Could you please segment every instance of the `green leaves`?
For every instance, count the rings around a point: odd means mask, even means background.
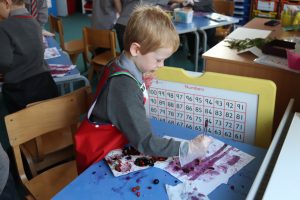
[[[230,44],[226,47],[229,47],[231,49],[237,49],[235,50],[239,51],[255,46],[259,48],[261,48],[267,43],[271,41],[273,39],[267,39],[259,38],[251,39],[247,38],[242,40],[234,39],[228,39],[224,41]]]

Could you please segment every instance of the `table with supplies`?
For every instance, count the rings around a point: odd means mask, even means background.
[[[81,75],[79,70],[78,69],[75,65],[72,65],[71,61],[67,53],[62,51],[62,50],[59,45],[53,37],[44,37],[44,44],[46,48],[45,51],[45,57],[46,61],[48,64],[51,71],[51,73],[57,85],[60,86],[60,90],[61,94],[65,94],[68,90],[69,92],[74,90],[74,84],[77,82],[83,82],[85,86],[89,85],[90,84],[88,80],[85,76]]]
[[[275,131],[284,112],[284,110],[291,98],[295,98],[295,110],[300,111],[300,94],[298,91],[300,87],[300,73],[292,71],[293,70],[284,69],[254,62],[256,56],[249,52],[242,53],[238,54],[236,50],[228,48],[228,44],[222,40],[221,42],[203,54],[205,65],[205,71],[250,77],[272,80],[276,84],[277,90],[275,111],[273,131]],[[284,31],[280,25],[274,26],[267,26],[263,24],[270,19],[254,18],[243,27],[247,28],[271,31],[270,38],[292,40],[300,36],[300,31]]]
[[[116,199],[132,199],[136,198],[153,200],[154,199],[169,199],[164,185],[174,186],[181,183],[180,179],[176,178],[165,171],[154,167],[150,167],[143,170],[134,172],[121,176],[115,177],[109,167],[105,160],[99,162],[92,165],[52,198],[53,200],[68,199],[99,199],[103,198]],[[245,199],[263,159],[265,154],[266,150],[255,146],[222,138],[218,138],[219,140],[248,154],[255,157],[252,161],[232,176],[227,182],[220,185],[209,194],[208,195],[208,199]],[[162,136],[166,135],[179,138],[191,139],[200,133],[197,131],[155,120],[151,120],[152,129],[155,134]]]

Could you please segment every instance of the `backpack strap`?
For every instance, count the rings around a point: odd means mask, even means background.
[[[109,78],[110,78],[121,75],[125,75],[130,77],[135,80],[137,84],[143,93],[145,89],[146,89],[145,84],[141,84],[135,77],[126,70],[121,70],[123,71],[118,71],[110,75]]]
[[[112,74],[108,76],[103,84],[103,86],[98,93],[98,94],[93,103],[89,109],[87,116],[88,120],[90,116],[99,96],[101,96],[102,92],[103,92],[105,87],[107,86],[108,80],[114,77],[122,75],[125,75],[135,80],[138,86],[142,92],[143,94],[146,89],[146,88],[145,84],[141,84],[128,70],[125,70],[120,67],[114,62],[112,61],[106,66],[111,67],[112,67]]]

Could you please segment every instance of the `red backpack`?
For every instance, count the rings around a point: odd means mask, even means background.
[[[95,100],[89,110],[87,115],[84,119],[79,128],[75,134],[74,139],[75,146],[76,156],[77,169],[79,174],[91,165],[101,160],[112,150],[116,149],[121,148],[128,143],[127,138],[123,135],[121,131],[111,124],[107,124],[91,122],[89,118],[96,103],[98,96],[101,96],[102,92],[104,89],[109,79],[115,76],[122,75],[126,75],[132,78],[137,82],[140,87],[142,85],[127,71],[122,69],[113,62],[108,66],[105,67],[103,75],[97,87],[97,96]]]

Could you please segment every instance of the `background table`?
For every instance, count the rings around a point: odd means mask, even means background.
[[[199,42],[200,44],[198,30],[202,35],[203,37],[202,46],[204,53],[207,49],[207,36],[205,30],[222,26],[238,23],[239,20],[236,18],[223,15],[215,13],[209,13],[195,12],[193,16],[193,18],[192,23],[186,23],[174,22],[175,27],[179,35],[180,34],[188,33],[190,32],[195,34],[195,71],[198,71],[199,49]],[[222,21],[215,21],[205,16],[209,14],[214,14],[219,16],[223,19],[225,20]]]
[[[126,175],[118,177],[114,177],[105,161],[101,161],[91,166],[55,196],[52,200],[73,199],[71,200],[80,199],[133,199],[137,198],[134,192],[132,192],[130,188],[140,185],[141,189],[140,190],[141,196],[137,199],[148,199],[150,200],[157,199],[161,200],[168,199],[164,184],[175,185],[180,182],[180,181],[164,171],[153,167]],[[249,145],[220,138],[222,141],[256,157],[256,158],[229,179],[228,184],[222,184],[208,196],[211,199],[226,199],[235,200],[245,199],[263,159],[265,155],[266,150]],[[195,131],[177,126],[154,120],[150,120],[155,134],[162,135],[167,135],[180,138],[191,139],[200,133]],[[160,180],[159,184],[155,185],[151,182],[156,178]]]
[[[89,85],[90,84],[87,78],[86,77],[81,75],[80,72],[76,66],[75,68],[69,71],[65,76],[61,77],[54,77],[54,80],[59,87],[60,85],[61,94],[65,94],[67,89],[66,86],[68,86],[68,90],[69,92],[74,90],[74,83],[78,82],[83,81],[85,86]],[[47,42],[49,47],[55,47],[59,50],[60,56],[55,58],[48,59],[45,61],[49,64],[59,64],[70,65],[72,64],[70,59],[67,53],[62,51],[62,50],[56,40],[52,37],[46,37]]]
[[[274,81],[277,87],[277,91],[276,100],[274,122],[273,131],[275,131],[278,125],[286,107],[288,103],[291,98],[295,98],[295,107],[296,111],[300,111],[300,94],[299,90],[300,86],[300,73],[297,73],[282,69],[270,66],[259,64],[253,61],[256,57],[251,53],[237,54],[237,51],[232,49],[228,48],[226,43],[222,41],[203,54],[204,62],[206,67],[206,71],[214,72],[237,75],[258,78],[266,79]],[[270,37],[275,37],[279,39],[295,36],[300,36],[300,32],[287,32],[283,31],[280,25],[274,27],[266,26],[263,24],[270,19],[255,18],[245,25],[245,27],[272,31]]]

